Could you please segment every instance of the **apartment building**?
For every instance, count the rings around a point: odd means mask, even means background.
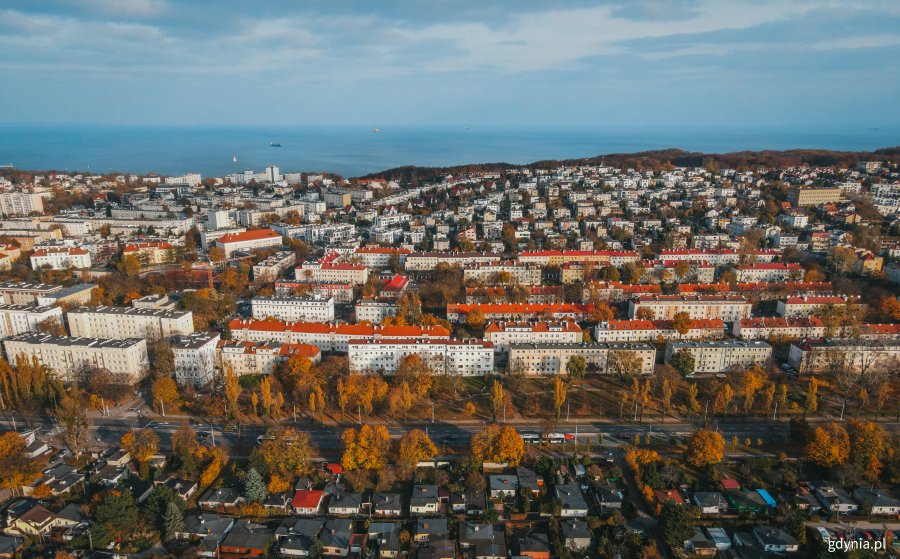
[[[789,190],[788,199],[794,206],[802,207],[813,206],[813,207],[840,201],[842,193],[841,188],[793,188]]]
[[[676,282],[687,281],[705,283],[714,281],[716,267],[712,264],[704,261],[682,260],[645,260],[641,262],[648,274],[643,277],[645,281],[649,280],[654,277],[658,278],[667,275],[671,280]],[[688,270],[683,276],[679,276],[676,269],[680,262],[684,262],[688,265]]]
[[[517,291],[517,293],[524,296],[524,302],[534,304],[554,304],[564,302],[565,296],[564,290],[562,286],[532,286],[523,291]],[[495,287],[470,287],[465,289],[465,303],[472,304],[501,301],[509,299],[512,292],[511,288],[507,286],[497,286]]]
[[[884,372],[895,373],[900,370],[900,339],[879,339],[849,340],[819,339],[791,345],[787,362],[802,374],[823,373],[835,370],[850,370],[858,372]]]
[[[459,323],[466,321],[469,313],[475,310],[479,311],[487,321],[560,320],[584,321],[589,319],[594,310],[594,304],[571,304],[567,303],[553,304],[487,304],[447,304],[447,318],[450,322]]]
[[[716,249],[708,250],[686,249],[670,249],[668,250],[661,250],[658,255],[660,260],[667,261],[692,261],[705,262],[717,266],[721,266],[737,264],[741,261],[742,254],[738,250],[732,249]],[[765,263],[772,262],[778,257],[781,251],[773,250],[755,250],[747,252],[747,256],[751,257],[757,262]]]
[[[353,258],[369,269],[385,269],[390,267],[391,259],[395,257],[400,266],[404,266],[407,258],[413,252],[405,248],[373,246],[356,248],[353,253]]]
[[[37,248],[32,254],[30,258],[32,269],[39,270],[46,267],[53,270],[65,270],[71,268],[82,269],[91,267],[91,257],[88,251],[79,247],[45,247],[43,248]]]
[[[284,297],[270,297],[256,296],[251,299],[251,313],[253,318],[259,320],[267,318],[275,318],[279,320],[290,321],[330,322],[334,320],[334,299],[330,297],[320,297],[312,296],[298,297],[294,296]]]
[[[612,302],[622,302],[636,296],[645,295],[659,295],[663,293],[660,285],[656,284],[643,285],[639,284],[632,285],[619,282],[590,282],[585,285],[582,295],[582,299],[585,303],[591,300],[595,297]]]
[[[65,382],[75,381],[86,368],[105,369],[118,377],[119,381],[130,384],[136,383],[144,376],[149,366],[146,340],[142,338],[114,339],[104,339],[77,337],[61,337],[36,333],[24,333],[7,339],[3,343],[8,358],[12,363],[20,356],[29,360],[33,358],[56,374],[59,379]]]
[[[0,194],[0,214],[7,216],[28,216],[34,213],[42,213],[44,212],[42,195],[38,193],[18,192],[4,192]]]
[[[215,332],[206,332],[175,336],[169,339],[174,358],[174,370],[176,381],[182,385],[205,386],[212,382],[216,376],[217,348],[220,338],[219,334]]]
[[[569,344],[580,343],[583,339],[583,331],[577,323],[569,321],[512,322],[504,322],[493,322],[486,327],[484,334],[484,340],[493,343],[497,352],[506,352],[511,344],[540,343],[550,343]]]
[[[495,262],[493,263],[478,263],[467,266],[463,271],[465,282],[474,281],[484,284],[500,284],[517,283],[523,285],[541,285],[543,271],[540,266],[507,262]]]
[[[717,373],[746,368],[756,365],[762,365],[772,357],[772,346],[763,341],[757,340],[748,341],[744,340],[723,340],[721,341],[671,341],[666,344],[665,363],[669,365],[674,354],[682,350],[690,352],[693,356],[695,361],[694,373]]]
[[[608,374],[617,372],[609,366],[609,357],[611,352],[621,352],[637,356],[641,367],[632,374],[652,374],[655,365],[656,351],[650,344],[640,342],[632,343],[596,343],[562,344],[552,343],[510,344],[509,349],[509,368],[518,368],[528,375],[554,375],[565,374],[570,359],[575,356],[585,357],[589,373]]]
[[[671,339],[688,340],[697,340],[720,339],[724,337],[725,331],[725,323],[719,319],[700,319],[692,320],[688,331],[682,335],[674,329],[674,320],[645,320],[634,319],[630,320],[619,320],[603,321],[596,326],[594,332],[594,339],[598,342],[625,342],[667,340]]]
[[[247,320],[235,319],[229,325],[234,340],[251,341],[274,341],[284,343],[305,343],[315,345],[323,351],[347,353],[349,340],[380,340],[409,339],[448,340],[451,332],[441,326],[380,326],[369,324],[333,324],[310,322],[300,322],[290,323],[272,320]]]
[[[816,338],[824,336],[826,328],[824,324],[818,317],[770,317],[744,318],[734,322],[732,332],[735,337],[746,340],[761,340],[782,338],[785,339],[793,339]]]
[[[808,317],[816,314],[824,308],[828,306],[837,306],[844,307],[848,305],[858,308],[865,307],[859,303],[859,298],[849,298],[845,296],[795,296],[777,302],[776,310],[777,314],[783,317]]]
[[[726,322],[730,322],[751,316],[752,304],[742,297],[733,297],[714,295],[653,295],[636,297],[629,302],[628,316],[633,319],[637,317],[640,309],[649,309],[654,320],[673,320],[676,314],[682,312],[687,312],[692,320],[706,320],[717,319]]]
[[[274,291],[275,296],[284,297],[288,296],[309,295],[316,297],[332,297],[336,304],[347,304],[353,302],[353,284],[349,282],[332,283],[314,282],[290,281],[276,281]]]
[[[60,325],[64,324],[62,311],[60,307],[39,306],[35,304],[0,304],[0,339],[6,338],[28,332],[38,332],[40,324],[46,320],[56,320]]]
[[[530,263],[541,266],[561,266],[570,262],[592,263],[597,266],[609,265],[619,267],[629,262],[639,262],[641,258],[639,253],[630,251],[590,250],[543,250],[541,251],[526,251],[518,253],[518,261],[524,263]]]
[[[789,295],[798,296],[831,294],[833,290],[832,282],[754,282],[730,284],[726,283],[682,284],[677,285],[677,294],[708,294],[715,293],[720,295],[752,297],[757,300],[775,300]]]
[[[219,342],[219,357],[223,370],[231,370],[238,376],[253,374],[272,374],[278,365],[288,360],[292,355],[303,355],[310,359],[315,365],[321,361],[321,352],[319,348],[309,344],[285,343],[270,341],[232,341]]]
[[[281,234],[271,229],[260,229],[258,230],[246,231],[234,233],[229,233],[217,238],[214,243],[214,246],[224,249],[225,258],[231,258],[236,252],[243,251],[247,252],[259,249],[280,247],[283,243]]]
[[[805,270],[802,265],[795,263],[758,263],[753,264],[737,266],[735,270],[738,282],[786,282],[791,280],[796,281],[802,279]]]
[[[354,307],[355,318],[357,322],[367,321],[375,324],[379,324],[386,318],[396,316],[398,310],[396,300],[392,298],[382,298],[364,297]]]
[[[175,254],[175,248],[171,243],[164,241],[159,242],[151,242],[133,243],[127,244],[123,251],[123,257],[128,256],[133,256],[139,260],[142,267],[152,266],[166,264],[173,262]]]
[[[460,340],[435,340],[406,338],[390,340],[369,340],[363,339],[351,340],[348,345],[348,355],[351,372],[394,374],[404,358],[410,355],[419,355],[437,374],[449,374],[463,376],[482,375],[492,372],[494,368],[494,348],[492,343],[485,341],[472,339]]]
[[[280,251],[255,264],[252,269],[254,282],[271,282],[282,276],[289,268],[295,265],[296,261],[296,253],[292,251]]]
[[[498,253],[484,252],[462,252],[458,253],[440,252],[412,252],[407,257],[405,261],[405,269],[408,271],[430,271],[435,269],[439,264],[456,265],[462,268],[476,264],[486,264],[501,260],[502,254]]]
[[[335,251],[318,260],[305,262],[299,267],[295,269],[295,279],[300,281],[336,283],[348,282],[354,285],[364,285],[368,279],[368,268],[364,265],[340,261],[340,254]]]
[[[194,333],[193,315],[191,311],[146,308],[102,306],[92,307],[77,307],[67,313],[69,331],[72,336],[115,339],[138,338],[155,338]]]

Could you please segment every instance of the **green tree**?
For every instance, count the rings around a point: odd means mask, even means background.
[[[685,541],[691,538],[694,532],[693,522],[687,509],[684,505],[678,504],[672,501],[667,501],[662,507],[659,517],[659,524],[661,535],[668,545],[673,549],[681,549]]]
[[[141,528],[140,514],[130,490],[112,490],[105,493],[97,506],[93,516],[94,521],[92,531],[95,545],[104,546],[117,539],[126,541]]]
[[[164,516],[164,528],[163,533],[165,538],[170,540],[174,538],[176,534],[184,529],[183,511],[174,503],[170,502],[167,507]]]
[[[696,364],[696,361],[693,355],[689,350],[681,349],[673,354],[671,360],[671,365],[680,373],[685,376],[694,372]]]
[[[244,496],[248,501],[258,503],[263,501],[266,496],[266,486],[259,472],[254,468],[250,468],[248,471],[244,480]]]
[[[181,512],[185,507],[185,502],[169,487],[160,483],[153,491],[144,503],[142,503],[142,512],[146,520],[155,527],[161,531],[165,532],[165,515],[169,507],[174,506]]]
[[[572,378],[584,378],[587,368],[586,358],[581,355],[572,355],[568,361],[566,367],[568,375]]]

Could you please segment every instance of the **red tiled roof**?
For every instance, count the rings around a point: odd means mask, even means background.
[[[225,244],[272,238],[273,239],[282,237],[282,235],[270,229],[261,229],[259,230],[255,230],[236,233],[231,233],[224,235],[216,240],[217,243]]]
[[[371,246],[369,247],[359,247],[353,252],[356,254],[408,254],[412,253],[411,249],[390,247]]]
[[[509,314],[519,313],[523,314],[549,312],[552,313],[584,313],[594,311],[594,304],[575,304],[569,303],[547,304],[531,304],[527,303],[519,304],[512,304],[499,303],[495,304],[447,304],[447,313],[468,313],[476,309],[487,315],[500,313]]]
[[[319,506],[324,494],[324,490],[297,490],[292,500],[292,507],[296,508],[309,509],[315,508]]]
[[[70,255],[81,255],[88,254],[88,251],[79,247],[50,247],[36,250],[32,255],[40,257],[49,255],[50,254],[60,254],[64,253]]]
[[[149,248],[163,249],[164,250],[174,248],[170,243],[166,241],[160,242],[145,242],[132,244],[128,244],[123,251],[125,253],[138,251],[142,249]]]
[[[398,291],[403,289],[407,285],[409,281],[407,277],[397,274],[387,283],[382,287],[382,291]]]
[[[506,322],[501,321],[497,322],[493,322],[485,329],[485,333],[506,331],[510,327],[527,328],[533,332],[550,332],[551,327],[560,328],[566,332],[582,332],[581,327],[577,323],[570,321],[517,322],[512,321]]]

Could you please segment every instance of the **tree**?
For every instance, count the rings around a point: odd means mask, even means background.
[[[513,426],[505,425],[489,425],[484,430],[474,434],[471,439],[471,447],[473,456],[480,462],[488,462],[505,463],[510,467],[518,466],[525,454],[524,442]]]
[[[249,502],[260,503],[266,498],[266,486],[260,474],[256,469],[251,467],[247,472],[244,481],[244,496]]]
[[[171,377],[165,376],[156,379],[153,383],[151,390],[153,400],[152,404],[154,409],[159,413],[166,412],[171,413],[177,411],[179,404],[179,397],[177,384]]]
[[[498,380],[494,380],[491,385],[491,389],[490,394],[493,412],[493,416],[496,421],[498,414],[506,402],[503,386]]]
[[[87,438],[89,427],[86,415],[85,407],[82,401],[71,394],[65,394],[61,399],[58,406],[54,411],[54,415],[59,423],[63,428],[63,440],[68,448],[76,458],[80,456]]]
[[[600,279],[607,282],[617,282],[621,280],[621,275],[619,271],[615,266],[607,265],[600,269],[599,274]]]
[[[110,490],[104,493],[93,515],[92,535],[94,539],[94,544],[103,547],[113,541],[125,540],[141,529],[140,514],[130,490]]]
[[[36,460],[29,458],[25,451],[27,445],[24,438],[14,431],[8,431],[0,435],[0,488],[18,491],[21,487],[31,483],[40,477],[41,471],[40,465]]]
[[[766,378],[765,372],[759,365],[745,371],[741,375],[741,386],[744,398],[744,412],[746,416],[752,409],[756,394],[762,386]]]
[[[222,466],[226,463],[227,457],[222,449],[218,448],[212,448],[209,453],[209,459],[200,476],[200,483],[201,487],[207,487],[213,483],[218,477],[221,471]]]
[[[680,336],[683,336],[691,330],[693,322],[689,313],[683,311],[676,313],[673,317],[673,327]]]
[[[560,376],[554,377],[553,390],[553,401],[557,422],[560,419],[561,409],[567,398],[567,390],[565,385]]]
[[[689,265],[685,260],[680,260],[675,263],[674,271],[676,278],[680,281],[687,277],[691,270]]]
[[[478,308],[472,308],[469,312],[467,316],[467,323],[469,327],[476,330],[480,330],[484,328],[486,320],[484,313]]]
[[[477,408],[473,402],[470,401],[465,403],[464,410],[465,414],[471,417],[475,416],[477,412]]]
[[[881,299],[878,306],[878,311],[887,318],[888,318],[894,321],[900,322],[900,301],[895,297],[888,296]]]
[[[566,367],[567,372],[570,378],[579,379],[585,377],[587,366],[586,358],[581,355],[574,355],[569,358]]]
[[[809,380],[805,406],[805,414],[812,414],[816,412],[818,408],[818,399],[817,397],[818,381],[815,376],[811,376]]]
[[[150,364],[150,368],[155,377],[164,377],[173,375],[175,370],[174,363],[174,352],[168,340],[163,337],[158,337],[148,340],[148,359]]]
[[[396,461],[397,465],[404,476],[408,476],[415,468],[418,463],[432,460],[437,452],[437,448],[430,438],[421,429],[413,429],[404,434],[401,438],[398,444],[398,449]]]
[[[357,430],[350,428],[346,429],[342,436],[345,448],[341,463],[344,469],[350,471],[359,470],[380,471],[386,464],[387,456],[390,446],[390,436],[387,430],[383,425],[372,426],[365,424]]]
[[[127,255],[122,258],[120,264],[120,269],[126,276],[131,278],[135,277],[139,274],[141,265],[139,259],[132,255]]]
[[[696,364],[695,358],[692,351],[685,349],[681,349],[672,354],[671,363],[672,367],[684,376],[686,376],[694,372]]]
[[[161,531],[165,532],[165,518],[166,512],[170,504],[174,504],[181,512],[185,507],[185,503],[171,488],[164,484],[159,484],[153,490],[150,495],[141,506],[143,516],[148,522]]]
[[[776,399],[777,408],[784,410],[787,402],[788,390],[786,384],[783,383],[778,386],[778,391]]]
[[[838,246],[833,248],[826,258],[826,263],[833,272],[843,275],[852,270],[858,261],[857,253],[851,248]]]
[[[698,395],[698,388],[696,383],[692,383],[688,386],[687,399],[686,405],[690,414],[694,414],[699,413],[701,407],[697,397]]]
[[[220,247],[214,246],[209,248],[208,253],[209,258],[214,262],[221,262],[225,260],[225,251]]]
[[[686,460],[691,464],[697,467],[712,465],[721,462],[724,456],[724,450],[725,444],[724,439],[720,433],[707,429],[697,429],[693,434],[687,447],[686,456]]]
[[[591,319],[596,322],[607,322],[615,318],[615,312],[606,301],[599,300],[591,303],[594,305]],[[584,331],[588,333],[588,330]]]
[[[412,407],[413,399],[412,393],[407,382],[401,382],[398,388],[397,388],[390,393],[388,397],[388,405],[391,415],[395,417],[402,412],[405,418],[407,411]]]
[[[156,453],[159,447],[159,439],[155,432],[149,428],[143,428],[136,435],[128,431],[121,439],[120,443],[123,449],[129,452],[132,458],[139,463],[141,471],[141,477],[146,479],[148,472],[148,462]]]
[[[810,442],[806,445],[805,455],[808,460],[821,466],[831,468],[845,463],[849,457],[850,451],[850,443],[847,431],[837,423],[831,422],[817,427],[813,430]]]
[[[241,390],[237,376],[230,366],[225,366],[225,390],[227,405],[227,416],[233,418],[238,416],[238,400]]]
[[[56,336],[66,336],[66,329],[58,319],[53,316],[42,321],[38,325],[39,332]]]
[[[681,549],[685,541],[689,540],[694,533],[694,523],[686,507],[673,501],[669,500],[664,503],[660,512],[659,519],[659,524],[661,535],[668,545],[673,549]]]
[[[886,446],[884,428],[874,422],[855,420],[848,422],[848,434],[850,443],[849,458],[851,462],[865,466],[872,464],[879,464],[884,454]]]
[[[273,405],[274,405],[271,380],[269,376],[264,376],[260,382],[259,388],[261,404],[265,414],[271,416],[273,412]]]
[[[292,479],[299,475],[304,475],[310,472],[312,452],[308,434],[283,425],[268,429],[264,439],[257,450],[258,455],[268,473],[273,474],[285,479]]]
[[[194,430],[189,426],[183,425],[173,434],[171,442],[172,454],[174,461],[174,465],[187,476],[194,476],[203,457],[204,453],[204,448],[200,443]]]
[[[419,354],[410,354],[402,358],[394,376],[399,381],[406,382],[415,394],[421,397],[426,395],[429,391],[433,383],[433,370],[423,357]]]
[[[635,318],[639,320],[654,320],[655,316],[654,310],[648,307],[643,306],[639,307],[635,314]]]
[[[182,511],[175,503],[170,502],[167,507],[164,518],[164,537],[170,540],[175,538],[176,534],[184,530],[184,520]]]
[[[640,373],[643,367],[643,360],[637,352],[629,350],[618,350],[609,350],[607,362],[608,370],[624,379],[628,379]]]

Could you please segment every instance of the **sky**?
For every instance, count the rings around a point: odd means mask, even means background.
[[[475,0],[317,0],[3,0],[0,9],[0,123],[109,123],[177,125],[322,125],[411,126],[455,124],[517,128],[745,127],[788,126],[835,129],[851,126],[900,128],[900,3],[895,0],[667,0]]]

